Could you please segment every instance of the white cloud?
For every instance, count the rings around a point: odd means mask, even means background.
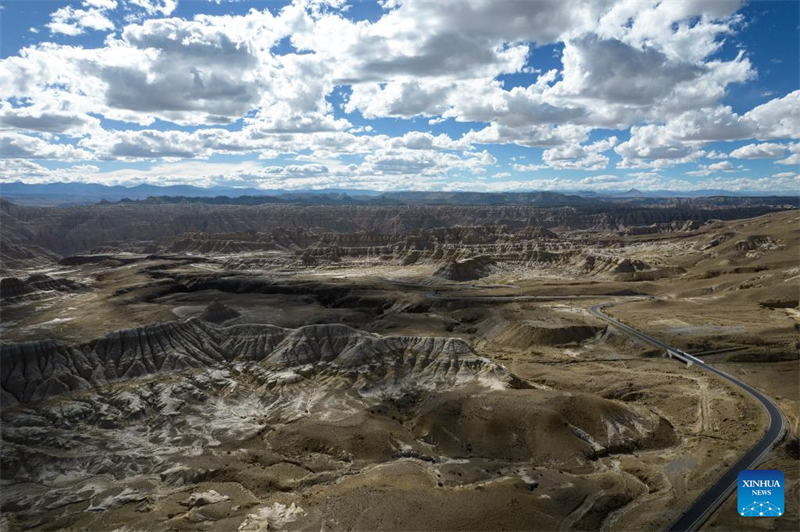
[[[625,168],[665,168],[684,163],[695,161],[703,156],[704,152],[698,150],[689,144],[672,139],[666,134],[665,127],[653,124],[631,128],[631,138],[617,146],[615,150],[623,159],[618,167]]]
[[[377,137],[376,140],[383,140],[386,146],[391,149],[404,148],[415,150],[468,150],[471,146],[462,139],[457,141],[444,134],[436,135],[429,133],[413,131],[407,133],[401,137]]]
[[[93,158],[92,154],[86,151],[67,144],[53,143],[39,137],[11,132],[0,132],[0,158],[17,159],[43,159],[64,160],[68,161]]]
[[[49,102],[44,102],[25,107],[12,107],[9,103],[0,102],[0,130],[12,129],[24,131],[34,131],[42,133],[64,133],[77,137],[101,131],[100,120],[87,114],[71,111],[66,100],[59,105],[53,105]]]
[[[610,137],[588,145],[571,144],[549,149],[544,151],[542,158],[546,166],[550,168],[561,169],[590,170],[600,170],[607,167],[609,160],[607,156],[602,155],[602,152],[608,151],[616,145],[617,141],[617,137]]]
[[[724,106],[688,111],[668,121],[664,128],[664,136],[677,141],[704,142],[741,139],[751,136],[756,125],[752,120],[736,115],[730,107]]]
[[[624,180],[620,176],[608,174],[599,175],[591,176],[582,179],[578,182],[582,186],[587,186],[608,184],[612,184],[617,185]]]
[[[302,56],[274,56],[270,50],[289,28],[284,21],[265,11],[252,11],[242,16],[197,16],[194,20],[170,19],[154,19],[126,26],[118,38],[108,37],[103,47],[91,49],[45,44],[22,49],[21,55],[0,62],[0,73],[5,81],[0,91],[2,98],[50,98],[57,85],[86,111],[98,113],[108,118],[147,125],[158,119],[188,125],[229,123],[257,108],[274,120],[276,112],[286,112],[290,119],[307,112],[327,112],[325,98],[332,86],[326,79],[329,73],[327,68]]]
[[[13,182],[22,179],[27,183],[33,183],[38,184],[60,182],[84,182],[91,181],[91,175],[100,171],[98,166],[87,164],[78,164],[63,168],[50,169],[33,161],[25,159],[6,159],[0,158],[0,182]]]
[[[782,172],[774,174],[773,174],[772,178],[781,179],[793,178],[797,179],[800,175],[796,172]]]
[[[530,147],[553,147],[568,143],[580,143],[586,140],[591,128],[584,126],[579,126],[568,124],[553,126],[508,127],[494,124],[477,131],[472,130],[464,135],[463,139],[470,144],[513,144]]]
[[[740,147],[734,150],[730,154],[731,157],[742,159],[772,159],[780,157],[785,154],[787,147],[786,145],[775,143],[762,143],[760,144],[751,144]]]
[[[641,1],[627,2],[616,2],[611,9],[602,16],[596,32],[603,37],[620,39],[633,46],[653,46],[672,60],[698,62],[718,50],[721,44],[717,36],[732,33],[741,22],[741,17],[735,13],[743,5],[743,0],[689,1],[676,2]]]
[[[363,172],[364,168],[358,166],[332,167],[316,164],[279,166],[250,161],[235,163],[218,163],[199,161],[166,162],[155,164],[146,169],[136,168],[102,171],[95,165],[79,164],[64,168],[50,169],[29,160],[0,159],[0,181],[6,182],[20,179],[33,183],[68,182],[86,182],[129,185],[144,183],[161,185],[174,184],[245,186],[266,189],[321,189],[337,186],[383,190],[415,189],[420,190],[482,190],[486,191],[551,190],[573,191],[580,190],[612,191],[634,188],[642,190],[667,190],[685,191],[711,189],[723,189],[735,191],[757,191],[773,193],[787,193],[800,189],[800,173],[786,172],[767,177],[751,178],[716,176],[694,181],[679,179],[665,180],[650,172],[624,175],[605,174],[595,175],[578,180],[555,177],[540,179],[504,179],[483,180],[472,177],[456,179],[434,175],[425,177],[397,174],[376,175]]]
[[[472,173],[483,171],[486,167],[496,163],[496,159],[486,151],[478,153],[466,153],[462,155],[424,150],[414,150],[392,149],[370,154],[365,157],[364,162],[358,170],[359,173],[379,176],[392,175],[419,176],[443,176],[454,170],[460,170]]]
[[[546,167],[542,164],[534,164],[532,163],[528,164],[514,163],[510,166],[517,172],[521,172],[523,173],[528,172],[532,172],[540,170]]]
[[[789,156],[783,159],[776,161],[777,164],[786,165],[793,165],[797,166],[800,165],[800,143],[794,143],[787,146],[790,152]]]
[[[71,6],[65,6],[52,13],[50,22],[47,26],[51,33],[58,33],[73,36],[81,35],[87,29],[101,31],[110,31],[114,29],[114,24],[108,17],[107,11],[115,9],[117,5],[116,0],[86,0],[81,4],[87,9],[76,9]]]
[[[160,14],[165,16],[169,15],[177,8],[178,2],[177,0],[126,0],[131,4],[141,7],[147,14],[152,15]]]
[[[670,60],[662,53],[652,48],[638,49],[618,40],[606,40],[593,37],[583,37],[566,42],[562,59],[564,64],[563,79],[552,89],[558,96],[606,102],[613,104],[628,104],[638,106],[648,106],[667,98],[678,84],[695,80],[705,72],[706,68],[690,63]]]
[[[345,107],[345,111],[349,113],[360,111],[365,118],[388,117],[410,118],[417,116],[433,116],[440,115],[448,109],[447,99],[454,86],[447,82],[442,83],[436,81],[425,83],[418,80],[392,81],[383,85],[378,83],[367,83],[355,85]]]
[[[742,168],[740,167],[735,167],[730,161],[727,160],[707,165],[700,165],[699,169],[686,172],[687,175],[700,176],[707,176],[717,174],[722,172],[726,173],[735,171]]]
[[[449,3],[444,3],[433,0],[388,2],[399,7],[387,19],[387,27],[410,21],[425,21],[423,28],[431,32],[449,31],[473,36],[477,39],[493,41],[532,41],[540,45],[557,42],[575,33],[581,33],[594,29],[599,18],[614,2],[607,0],[544,0],[534,3],[524,0],[510,0],[499,3],[488,0],[467,0]]]
[[[800,138],[800,115],[797,111],[800,107],[800,90],[797,90],[783,97],[774,99],[753,109],[745,114],[745,118],[753,121],[757,126],[756,138],[763,139]]]
[[[703,151],[708,142],[751,139],[772,141],[800,137],[800,90],[740,113],[721,103],[732,84],[749,82],[756,74],[745,49],[734,57],[718,52],[745,23],[738,0],[633,1],[623,0],[461,1],[455,2],[386,0],[382,15],[371,21],[350,21],[345,4],[336,0],[298,0],[284,7],[264,6],[239,15],[175,17],[175,0],[86,0],[77,8],[68,5],[52,13],[49,30],[75,36],[90,30],[112,31],[100,45],[38,43],[0,61],[0,128],[5,156],[18,162],[26,158],[169,161],[237,154],[268,160],[282,156],[326,168],[327,172],[302,177],[320,183],[360,183],[373,179],[386,188],[400,183],[442,188],[464,176],[503,175],[507,172],[487,173],[496,161],[491,152],[497,144],[543,149],[542,155],[511,167],[517,172],[574,170],[599,171],[611,166],[608,149],[622,156],[618,168],[656,169],[726,157],[719,151]],[[407,123],[412,131],[401,134],[376,134],[371,124],[377,118],[426,119]],[[782,157],[774,141],[734,149],[732,157]],[[468,123],[469,131],[459,138],[419,130],[421,124]],[[542,45],[560,43],[561,66],[541,68]],[[728,169],[711,163],[688,168],[702,178]],[[664,182],[660,176],[645,173],[624,179],[645,185]],[[623,132],[599,142],[587,141],[598,128]],[[290,177],[259,165],[257,178],[276,180]],[[507,73],[538,74],[530,84],[518,86]],[[775,162],[784,165],[800,164],[798,151],[790,145],[790,155]],[[333,108],[337,92],[348,95],[341,110]],[[225,174],[244,181],[245,170]]]

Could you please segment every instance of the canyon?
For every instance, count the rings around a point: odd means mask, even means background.
[[[266,199],[165,197],[69,206],[19,205],[0,199],[0,292],[3,524],[8,529],[138,530],[350,530],[653,529],[666,527],[765,432],[766,416],[758,404],[733,385],[672,358],[591,314],[592,306],[609,303],[612,317],[688,352],[772,396],[786,418],[787,431],[763,465],[785,471],[788,508],[776,528],[800,524],[798,454],[800,315],[798,308],[800,221],[796,198],[579,198],[555,194],[483,195],[409,193],[357,199],[326,195]],[[704,524],[706,529],[729,530],[730,500]]]

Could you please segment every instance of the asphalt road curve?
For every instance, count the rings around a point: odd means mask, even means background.
[[[785,427],[783,415],[773,401],[747,384],[728,374],[705,363],[701,360],[668,345],[604,314],[601,310],[616,303],[608,303],[593,306],[590,311],[596,316],[630,335],[650,344],[674,353],[679,353],[681,359],[712,373],[734,384],[756,399],[765,409],[769,418],[769,424],[762,438],[697,499],[686,510],[681,516],[668,527],[668,531],[696,531],[736,488],[739,471],[754,468],[763,461],[764,457],[783,436]]]

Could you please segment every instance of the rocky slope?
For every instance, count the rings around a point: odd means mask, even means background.
[[[0,302],[5,306],[13,304],[34,301],[53,297],[59,293],[81,290],[85,286],[80,283],[70,279],[57,279],[44,274],[35,274],[23,279],[11,277],[0,279]]]
[[[0,376],[0,390],[3,406],[33,402],[57,395],[86,390],[118,381],[195,368],[226,367],[239,362],[256,363],[251,370],[269,375],[301,369],[306,378],[337,379],[359,389],[383,386],[387,387],[453,385],[471,380],[486,379],[500,384],[512,379],[502,368],[477,356],[463,340],[439,338],[384,337],[362,333],[343,325],[312,325],[293,330],[264,325],[240,325],[221,327],[200,320],[192,319],[185,322],[169,322],[137,329],[123,330],[82,345],[68,346],[52,341],[45,341],[2,346]],[[264,386],[269,387],[273,380],[265,378]]]
[[[534,226],[580,230],[590,229],[619,230],[634,226],[692,221],[702,223],[712,219],[745,218],[796,206],[796,198],[776,199],[731,198],[722,203],[707,199],[650,201],[645,204],[624,204],[601,202],[549,207],[518,205],[412,205],[400,206],[324,205],[214,205],[199,203],[151,204],[124,203],[65,208],[21,207],[0,199],[0,224],[4,241],[13,244],[36,245],[59,254],[84,252],[118,240],[155,241],[177,237],[185,233],[242,233],[250,231],[266,232],[288,228],[300,228],[341,233],[364,231],[391,233],[458,226],[507,226],[518,229]]]
[[[458,281],[466,281],[477,280],[490,274],[495,263],[492,258],[485,256],[481,256],[462,260],[447,260],[433,275],[447,280]]]
[[[204,321],[211,323],[220,324],[237,318],[241,316],[241,313],[235,309],[218,301],[214,301],[200,314],[199,318]]]
[[[344,493],[404,497],[405,490],[388,479],[371,480],[375,471],[418,467],[434,485],[414,483],[430,497],[452,497],[451,504],[467,504],[474,494],[509,501],[511,485],[524,494],[541,487],[572,508],[599,479],[592,463],[607,453],[670,447],[678,438],[668,421],[644,407],[596,397],[531,389],[498,364],[479,356],[462,339],[371,335],[343,325],[318,325],[289,329],[265,325],[219,326],[195,319],[120,331],[81,345],[40,342],[4,346],[1,354],[3,511],[11,528],[75,528],[104,529],[134,520],[139,528],[191,530],[199,524],[224,529],[285,525],[289,515],[301,528],[320,528],[319,518],[345,520],[353,517],[352,507],[326,510],[315,501],[336,501],[335,491],[351,478],[365,483],[361,489]],[[602,489],[613,498],[585,504],[602,515],[629,502],[642,490],[619,476],[602,473]],[[456,517],[441,522],[439,528],[453,527]],[[539,495],[529,501],[535,508],[544,503]],[[274,496],[291,498],[276,507]],[[402,478],[413,480],[417,476],[406,470]]]
[[[35,245],[30,245],[14,244],[1,239],[0,244],[0,274],[12,273],[17,270],[21,270],[53,266],[62,256]]]

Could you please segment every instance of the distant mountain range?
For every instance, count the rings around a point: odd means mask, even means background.
[[[295,191],[248,188],[218,187],[205,188],[188,185],[157,186],[144,184],[131,187],[84,183],[65,183],[29,184],[18,182],[0,183],[0,197],[14,203],[22,205],[61,206],[94,204],[102,201],[115,202],[124,200],[173,202],[190,201],[209,203],[261,204],[268,203],[361,204],[479,204],[483,205],[504,204],[527,204],[548,205],[581,203],[582,199],[605,199],[614,200],[656,198],[687,198],[713,196],[730,196],[739,197],[776,195],[759,192],[734,192],[723,190],[700,190],[685,192],[663,190],[643,191],[632,189],[626,191],[512,192],[500,192],[496,193],[461,191],[411,191],[383,192],[372,190],[346,189],[305,190]],[[797,193],[783,192],[777,195],[796,197]],[[243,198],[236,201],[232,198]]]
[[[207,197],[226,196],[230,197],[249,196],[272,196],[301,193],[313,193],[318,191],[297,191],[267,190],[252,188],[215,187],[207,188],[185,185],[158,186],[143,184],[130,187],[85,183],[66,183],[28,184],[19,182],[0,183],[0,196],[14,203],[30,205],[63,205],[96,203],[103,200],[113,202],[125,199],[142,200],[151,197],[176,196],[193,197]],[[374,191],[367,191],[336,189],[321,191],[327,194],[340,194],[345,193],[351,196],[356,196],[361,194],[376,195],[381,193]]]

